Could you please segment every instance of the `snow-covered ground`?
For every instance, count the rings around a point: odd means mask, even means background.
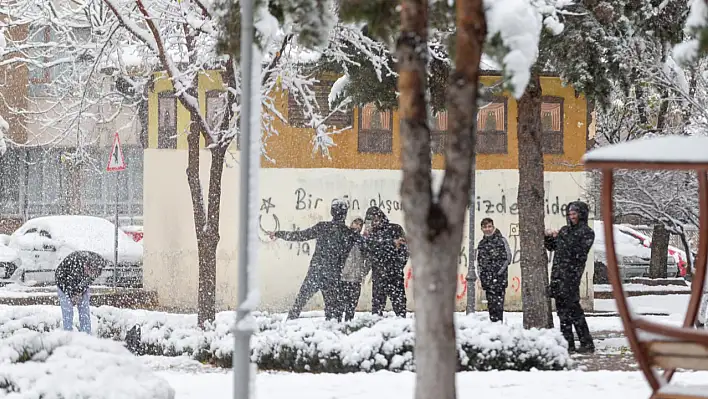
[[[643,296],[629,297],[628,299],[632,310],[636,313],[664,313],[669,314],[668,319],[675,320],[681,320],[685,314],[690,295],[647,295]],[[617,308],[614,299],[595,299],[594,303],[596,311],[601,312],[601,311],[616,312]]]
[[[690,293],[691,287],[687,285],[682,286],[680,285],[668,285],[652,286],[641,284],[632,283],[623,284],[623,289],[627,292],[681,292]],[[595,284],[593,288],[594,292],[612,292],[612,286],[608,284]]]
[[[570,397],[574,399],[595,398],[600,394],[605,399],[649,396],[648,386],[639,372],[617,371],[604,371],[590,372],[577,370],[557,372],[469,372],[457,373],[458,397],[473,396],[508,396],[516,399],[531,398],[561,398]],[[384,371],[375,373],[323,374],[259,372],[255,379],[255,394],[258,399],[283,398],[331,399],[368,398],[407,399],[412,397],[414,386],[414,374],[408,372],[394,373]],[[143,364],[168,381],[175,391],[177,399],[232,398],[233,374],[230,370],[204,365],[188,357],[143,356],[139,358]],[[683,317],[689,295],[649,295],[628,298],[638,312],[665,313],[669,316],[646,316],[651,319],[671,324],[679,324]],[[627,350],[626,340],[621,336],[622,326],[618,316],[594,316],[587,319],[593,334],[602,332],[604,336],[596,342],[598,352],[608,354],[619,354]],[[708,372],[693,373],[678,373],[676,381],[688,384],[699,384],[708,378]],[[596,312],[617,310],[613,299],[597,299],[595,303]],[[522,313],[505,313],[505,324],[522,324]],[[321,317],[323,312],[304,312],[303,317]]]
[[[586,399],[620,399],[649,397],[650,391],[640,372],[592,372],[570,371],[566,372],[472,372],[458,373],[457,378],[458,397],[492,398],[501,397],[518,399],[561,398]],[[357,373],[340,375],[311,374],[260,373],[256,377],[255,398],[260,399],[302,398],[313,399],[371,399],[375,398],[398,399],[409,399],[413,397],[414,373],[377,372],[372,374]],[[193,374],[171,371],[156,373],[166,379],[176,391],[176,399],[232,399],[233,373]],[[688,384],[699,384],[708,379],[708,373],[679,373],[675,380]]]

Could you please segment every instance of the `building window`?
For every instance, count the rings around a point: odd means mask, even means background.
[[[564,119],[563,106],[563,98],[544,96],[542,99],[541,112],[542,136],[542,150],[544,154],[563,154],[564,150],[563,146],[564,142],[563,137],[563,123]]]
[[[39,68],[34,66],[30,66],[28,71],[29,81],[28,93],[30,97],[42,97],[47,95],[47,86],[51,81],[51,68]],[[36,44],[41,43],[46,43],[50,42],[52,35],[52,31],[50,27],[42,27],[29,33],[28,42]],[[32,51],[32,58],[44,63],[48,63],[50,59],[48,56],[47,50],[40,50],[40,46]]]
[[[167,91],[158,93],[158,149],[177,149],[177,100],[172,91]]]
[[[448,134],[447,136],[448,126],[448,111],[441,111],[436,113],[431,112],[429,115],[429,121],[431,133],[431,147],[434,154],[442,154],[447,144]]]
[[[358,151],[364,153],[392,153],[392,143],[393,133],[392,129],[393,123],[392,111],[380,111],[372,104],[366,104],[364,107],[360,108],[358,122],[359,122],[358,143]]]
[[[209,127],[212,132],[220,131],[224,118],[228,116],[227,110],[228,102],[227,92],[222,90],[211,90],[206,92],[206,120]],[[236,141],[237,149],[240,149],[240,138],[237,134]]]
[[[73,27],[69,30],[63,31],[58,31],[49,26],[45,26],[29,32],[28,42],[33,44],[56,43],[62,43],[62,46],[49,45],[45,46],[36,46],[27,53],[34,59],[46,64],[55,61],[63,59],[71,59],[71,61],[60,62],[50,67],[40,68],[33,66],[29,66],[29,81],[28,92],[30,97],[41,97],[56,96],[69,93],[57,93],[58,86],[51,87],[51,93],[49,84],[61,80],[80,80],[84,76],[67,76],[79,73],[83,69],[74,67],[77,62],[92,62],[93,58],[86,49],[82,54],[77,49],[91,42],[92,34],[90,27]]]
[[[507,99],[503,97],[492,98],[492,101],[479,107],[477,117],[477,136],[476,149],[479,154],[503,154],[507,153],[507,122],[508,118],[507,111]]]
[[[329,106],[329,94],[334,83],[332,80],[320,80],[313,84],[311,88],[315,95],[317,107],[314,111],[320,114],[323,118],[327,118],[324,123],[327,126],[338,128],[345,128],[351,126],[352,122],[352,114],[351,109],[336,112],[330,115],[332,111]],[[288,99],[288,122],[290,126],[297,127],[312,127],[310,119],[305,117],[304,106],[298,103],[294,95],[289,92]]]

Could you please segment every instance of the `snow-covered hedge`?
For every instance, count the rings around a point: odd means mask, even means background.
[[[30,331],[25,329],[11,336],[0,339],[0,397],[36,398],[88,399],[111,398],[154,399],[174,399],[174,391],[166,381],[153,373],[119,343],[86,335],[81,333],[60,331],[44,332]]]
[[[252,359],[263,370],[283,370],[301,372],[327,372],[334,373],[383,370],[400,371],[414,369],[413,351],[414,345],[413,320],[360,315],[349,323],[337,323],[318,318],[306,318],[285,322],[283,315],[255,313],[256,332],[252,339]],[[141,332],[140,354],[176,356],[185,355],[223,367],[230,367],[234,339],[231,330],[235,316],[233,312],[217,313],[216,321],[204,331],[197,328],[196,315],[182,315],[138,310],[120,309],[105,306],[91,309],[95,334],[100,337],[125,341],[127,331],[139,324]],[[456,317],[459,370],[556,370],[568,368],[571,364],[565,341],[557,330],[525,330],[520,326],[491,323],[484,317],[472,315]],[[45,306],[0,307],[0,338],[28,329],[42,331],[52,330],[60,327],[60,314],[57,308]]]

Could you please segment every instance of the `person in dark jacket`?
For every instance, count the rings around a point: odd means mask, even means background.
[[[545,243],[546,249],[554,252],[549,291],[549,296],[555,300],[561,331],[568,343],[570,352],[576,352],[573,331],[573,326],[580,340],[580,348],[577,352],[588,353],[594,352],[594,345],[583,310],[580,304],[580,284],[585,268],[588,254],[594,242],[595,234],[588,224],[589,209],[586,203],[579,201],[568,204],[567,224],[558,231],[546,230]]]
[[[370,262],[367,262],[360,242],[353,246],[351,251],[347,258],[344,266],[342,270],[340,295],[342,299],[342,310],[345,322],[353,319],[360,296],[362,283],[369,272],[370,268]],[[352,221],[350,228],[358,234],[360,234],[363,227],[364,222],[361,218],[357,218]]]
[[[372,206],[367,210],[365,220],[370,229],[365,231],[365,249],[367,261],[371,263],[372,277],[372,314],[382,315],[388,297],[390,299],[394,313],[399,317],[406,317],[406,299],[404,275],[403,270],[408,259],[408,252],[403,228],[399,224],[390,223],[384,212],[376,206]]]
[[[278,238],[288,241],[303,241],[316,240],[315,248],[308,271],[293,305],[287,316],[288,320],[298,318],[304,306],[314,294],[321,290],[325,306],[325,318],[334,319],[342,315],[337,291],[340,286],[342,268],[353,246],[361,237],[344,223],[348,210],[348,206],[346,202],[336,199],[332,202],[331,209],[332,220],[321,222],[307,229],[298,231],[279,231],[270,233],[271,238]]]
[[[477,262],[479,273],[479,277],[487,299],[490,320],[493,322],[503,321],[504,303],[505,291],[508,285],[508,267],[512,260],[512,254],[507,240],[495,226],[492,218],[484,218],[481,223],[483,238],[478,244],[477,253]]]
[[[79,314],[80,331],[90,334],[91,330],[90,310],[89,303],[90,297],[89,286],[99,275],[101,271],[109,262],[95,252],[87,251],[77,251],[71,253],[61,261],[55,272],[55,278],[58,290],[58,296],[61,309],[64,330],[73,331],[73,308],[76,304]]]

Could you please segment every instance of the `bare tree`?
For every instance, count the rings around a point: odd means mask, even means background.
[[[25,67],[34,73],[62,65],[61,74],[46,86],[50,109],[12,109],[15,113],[30,117],[44,118],[46,125],[60,125],[63,130],[44,145],[50,145],[83,128],[80,120],[110,121],[125,113],[125,105],[145,123],[147,119],[146,99],[156,72],[163,72],[172,85],[176,99],[189,113],[191,122],[187,133],[187,180],[191,195],[199,262],[199,280],[198,317],[200,326],[213,319],[215,312],[216,249],[220,241],[219,231],[221,184],[224,161],[238,132],[239,103],[253,100],[240,97],[240,72],[234,56],[221,54],[219,44],[228,29],[217,4],[205,3],[200,0],[89,0],[56,3],[52,0],[18,0],[0,5],[0,14],[8,16],[2,26],[27,28],[28,36],[10,40],[0,51],[0,66]],[[301,56],[306,47],[299,40],[303,37],[325,57],[341,68],[352,62],[341,48],[350,47],[369,55],[372,63],[380,66],[384,46],[367,37],[360,27],[352,24],[338,24],[334,3],[325,1],[318,15],[327,20],[315,27],[311,14],[300,9],[262,2],[256,10],[257,55],[262,65],[260,100],[264,110],[261,122],[263,151],[268,137],[277,133],[274,126],[275,121],[287,122],[276,106],[280,91],[286,91],[301,107],[304,121],[312,129],[314,151],[329,157],[329,148],[334,144],[332,136],[347,128],[337,130],[327,124],[328,118],[347,107],[346,101],[328,110],[316,101],[314,85],[318,80]],[[198,80],[201,75],[216,72],[220,75],[222,102],[213,116],[202,113],[198,99]],[[212,160],[208,183],[199,179],[200,143],[203,139]],[[302,28],[302,20],[290,18],[291,14],[309,18],[310,24]],[[87,135],[82,135],[76,140],[85,144]],[[204,183],[208,185],[206,199],[202,193]],[[44,38],[49,40],[34,40],[40,33]]]

